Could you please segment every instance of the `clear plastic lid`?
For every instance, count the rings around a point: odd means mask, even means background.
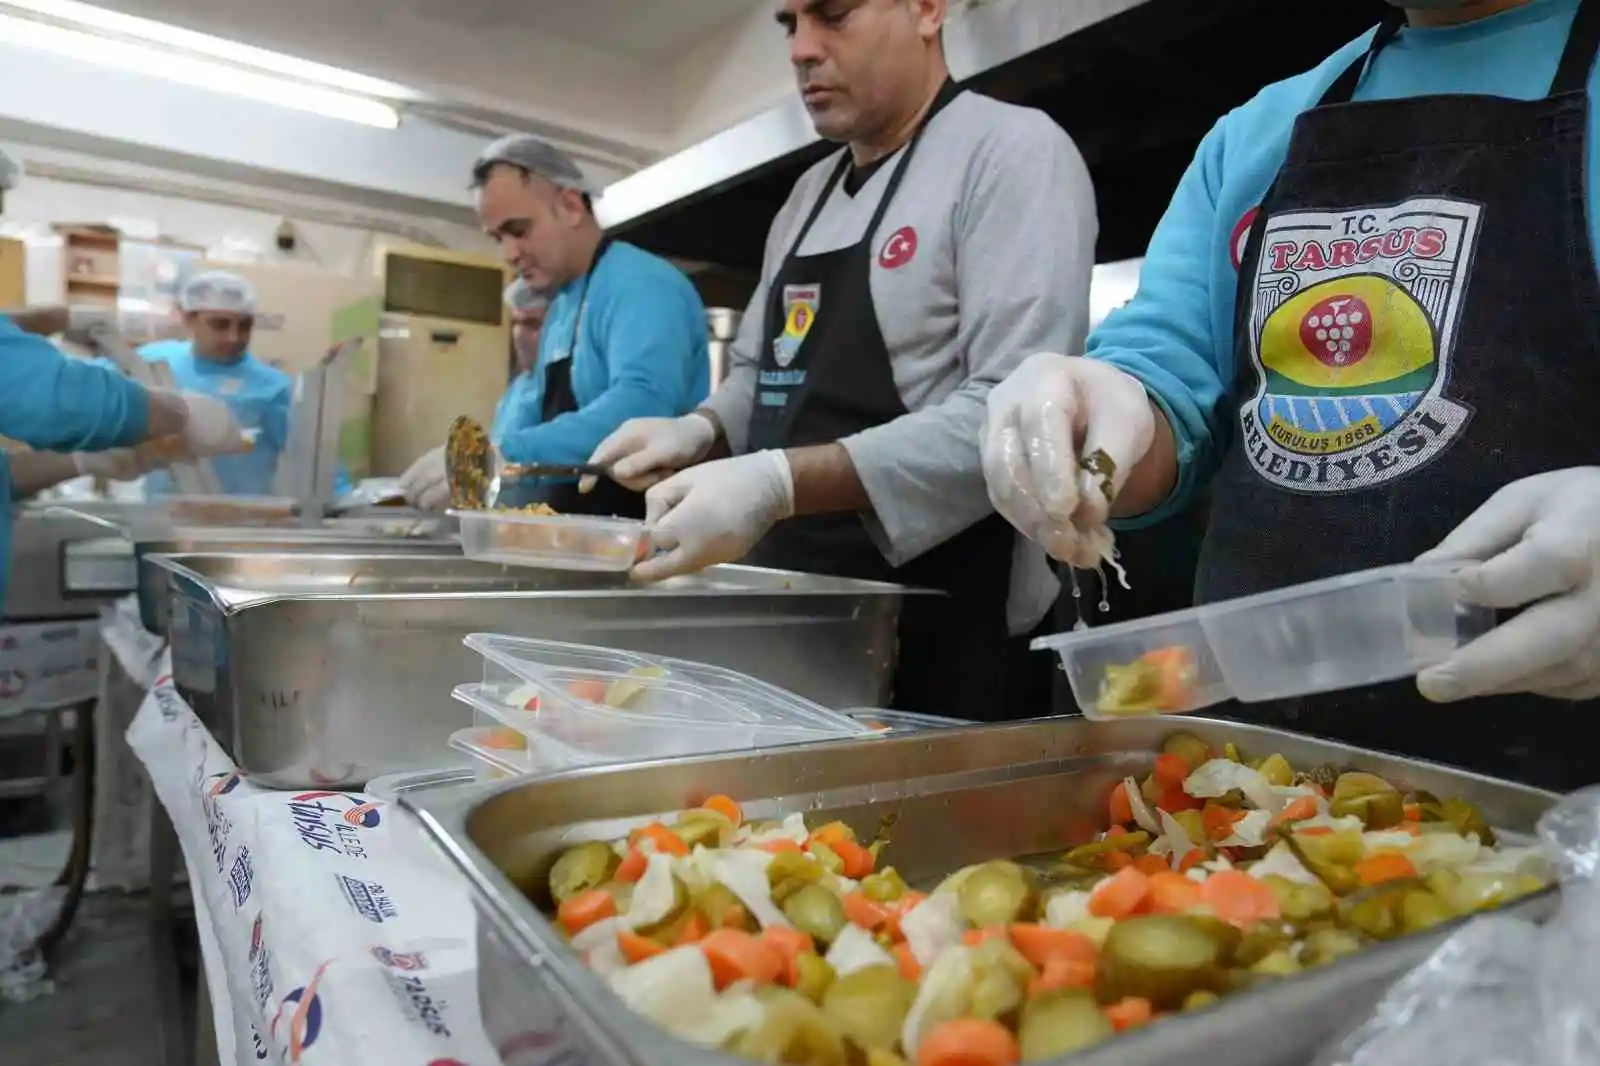
[[[1058,653],[1080,708],[1090,718],[1185,713],[1230,699],[1258,702],[1363,686],[1406,677],[1445,660],[1458,648],[1494,626],[1494,611],[1462,603],[1456,578],[1460,566],[1410,564],[1360,572],[1133,621],[1036,639],[1031,647]]]
[[[527,566],[576,571],[626,572],[646,553],[648,543],[644,523],[631,519],[575,515],[548,515],[527,511],[450,511],[459,521],[463,552],[469,558],[506,565]]]
[[[529,774],[534,770],[526,738],[505,726],[476,726],[458,730],[451,734],[448,743],[451,748],[469,755],[479,770],[480,779],[501,779]]]
[[[954,728],[969,727],[976,724],[970,721],[887,709],[867,708],[858,708],[839,712],[872,730],[888,734],[897,734]]]

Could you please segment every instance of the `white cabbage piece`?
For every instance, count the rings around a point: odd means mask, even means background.
[[[1072,890],[1052,893],[1046,901],[1044,924],[1054,928],[1065,929],[1070,928],[1082,921],[1093,917],[1089,909],[1089,902],[1092,895],[1091,891]]]
[[[854,924],[846,924],[836,938],[824,958],[839,977],[874,966],[886,965],[892,967],[897,965],[893,957],[874,940],[871,934]]]
[[[952,892],[932,895],[902,917],[900,926],[912,954],[924,969],[929,968],[945,949],[961,944],[965,926],[961,917],[959,896]]]
[[[1271,828],[1272,815],[1262,810],[1245,811],[1234,823],[1231,835],[1218,843],[1222,847],[1256,847],[1265,844]]]
[[[714,1009],[718,998],[710,966],[705,954],[693,945],[668,951],[630,966],[609,976],[610,986],[628,1006],[641,1015],[674,1032],[701,1024]]]
[[[1192,797],[1202,799],[1219,798],[1234,790],[1240,791],[1252,806],[1276,815],[1288,802],[1260,773],[1242,764],[1223,758],[1211,759],[1192,772],[1184,783],[1184,790]]]
[[[1296,883],[1310,885],[1321,885],[1320,880],[1302,864],[1285,843],[1279,842],[1260,860],[1250,867],[1250,873],[1258,879],[1273,875],[1279,876]]]
[[[1182,825],[1168,812],[1160,810],[1159,815],[1163,831],[1162,836],[1167,843],[1170,854],[1170,863],[1173,869],[1177,869],[1183,858],[1189,854],[1196,846]]]
[[[976,975],[970,947],[961,946],[943,952],[932,966],[925,972],[916,997],[903,1023],[901,1038],[903,1053],[907,1060],[915,1061],[921,1039],[940,1024],[963,1016],[968,1008]]]
[[[662,922],[670,916],[678,903],[678,886],[674,871],[675,864],[672,857],[661,853],[653,853],[648,856],[646,870],[634,887],[630,906],[624,917],[626,925],[630,929]]]
[[[1140,827],[1153,836],[1159,836],[1162,832],[1160,822],[1144,798],[1139,786],[1133,777],[1126,777],[1123,783],[1135,821]]]
[[[766,871],[773,856],[758,850],[735,850],[722,849],[710,853],[709,872],[712,880],[720,883],[730,890],[763,928],[775,927],[790,928],[791,924],[773,901]]]

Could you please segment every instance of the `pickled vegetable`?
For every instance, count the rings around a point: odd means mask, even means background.
[[[1012,1020],[1025,1001],[1027,987],[1036,974],[1032,966],[1006,939],[988,939],[973,948],[971,956],[974,978],[971,988],[968,1013],[972,1016],[989,1020]]]
[[[1023,1062],[1036,1062],[1050,1060],[1089,1047],[1115,1035],[1115,1029],[1093,997],[1087,993],[1075,990],[1057,990],[1033,997],[1022,1010],[1018,1034]]]
[[[849,1066],[850,1058],[840,1032],[820,1008],[798,993],[769,988],[762,991],[763,1017],[760,1025],[737,1036],[728,1048],[734,1053],[759,1062],[789,1066]]]
[[[1125,833],[1080,845],[1070,850],[1063,858],[1066,863],[1081,867],[1092,867],[1107,854],[1114,852],[1135,852],[1147,847],[1151,839],[1149,832],[1140,830]]]
[[[1226,924],[1181,916],[1144,916],[1118,921],[1107,938],[1100,957],[1095,989],[1100,1002],[1111,1003],[1127,997],[1145,998],[1159,1009],[1175,1009],[1192,993],[1203,990],[1214,991],[1220,987],[1223,969],[1234,945],[1234,933]]]
[[[1291,951],[1297,938],[1297,931],[1293,926],[1282,923],[1262,922],[1252,926],[1244,932],[1232,954],[1232,961],[1239,966],[1252,967],[1269,956],[1286,951]]]
[[[1163,743],[1162,748],[1163,753],[1175,755],[1182,759],[1193,771],[1211,759],[1211,752],[1208,744],[1192,734],[1179,731],[1169,735]]]
[[[1039,898],[1036,880],[1030,872],[1014,862],[998,860],[976,867],[964,880],[959,889],[960,913],[970,926],[980,929],[1006,925],[1014,922],[1030,920],[1036,914]]]
[[[671,899],[658,918],[634,924],[634,931],[642,936],[651,937],[657,936],[673,926],[685,915],[690,906],[690,895],[685,884],[674,874],[671,878]],[[638,897],[638,889],[634,894]]]
[[[875,902],[892,902],[903,897],[909,887],[893,867],[887,867],[881,871],[870,875],[860,881],[860,891],[866,898]]]
[[[582,892],[599,887],[611,879],[621,860],[609,844],[597,841],[590,841],[572,847],[560,856],[551,869],[548,880],[551,896],[559,904]]]
[[[819,881],[826,872],[821,864],[802,852],[784,852],[775,856],[767,869],[767,877],[774,901],[780,904],[790,895],[807,885]]]
[[[1398,791],[1391,790],[1335,800],[1330,803],[1330,813],[1335,817],[1359,817],[1368,830],[1384,830],[1400,825],[1405,819],[1405,807],[1403,797]]]
[[[1286,787],[1292,784],[1295,776],[1293,769],[1289,763],[1282,755],[1274,753],[1262,761],[1256,770],[1273,786]]]
[[[1332,794],[1340,774],[1337,768],[1329,764],[1318,764],[1302,772],[1298,777],[1301,782],[1311,785],[1326,794]]]
[[[1359,831],[1338,831],[1324,834],[1287,833],[1282,837],[1300,863],[1333,893],[1342,896],[1356,890],[1361,885],[1353,866],[1365,855],[1364,841]]]
[[[801,952],[795,958],[796,974],[795,990],[814,1003],[821,1003],[824,995],[837,977],[833,968],[825,959],[811,952]]]
[[[825,945],[830,943],[844,926],[846,921],[842,900],[833,892],[820,884],[812,883],[800,887],[785,899],[781,906],[784,915],[800,930],[812,936]]]
[[[731,821],[716,811],[701,809],[686,813],[673,828],[689,849],[700,846],[714,849],[732,837],[735,827]]]
[[[1303,965],[1309,967],[1327,964],[1360,951],[1364,942],[1355,934],[1345,930],[1328,928],[1315,930],[1307,935],[1302,944],[1299,958]]]
[[[1266,976],[1289,976],[1300,972],[1302,968],[1291,949],[1284,948],[1274,952],[1259,960],[1248,968],[1254,974]]]
[[[1307,885],[1270,874],[1262,879],[1277,897],[1282,915],[1289,922],[1303,924],[1329,915],[1333,912],[1336,901],[1332,892],[1323,884]]]
[[[864,1051],[876,1048],[892,1051],[897,1045],[905,1018],[916,996],[916,986],[888,966],[875,966],[858,970],[834,981],[823,996],[821,1003],[823,1012],[853,1045]]]
[[[696,910],[704,916],[712,928],[734,927],[754,931],[757,923],[735,894],[721,883],[714,882],[692,895],[692,903]]]

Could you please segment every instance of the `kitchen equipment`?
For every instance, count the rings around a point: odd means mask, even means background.
[[[615,1066],[737,1066],[745,1060],[681,1042],[626,1009],[511,881],[541,877],[562,850],[583,839],[606,840],[716,792],[736,799],[749,818],[769,818],[803,810],[815,825],[838,817],[870,837],[886,815],[895,816],[888,861],[916,884],[974,862],[1058,850],[1103,828],[1106,796],[1125,775],[1146,773],[1173,723],[1149,718],[1104,722],[1059,717],[1032,722],[817,744],[587,770],[402,799],[468,879],[479,914],[479,998],[489,1039],[498,1048],[538,1047],[545,1061],[597,1062]],[[1233,1066],[1283,1066],[1307,1062],[1331,1036],[1366,1016],[1393,978],[1422,960],[1449,931],[1447,925],[1429,934],[1383,944],[1346,959],[1230,997],[1210,1009],[1177,1015],[1070,1057],[1071,1066],[1166,1066],[1174,1062],[1226,1062]],[[1351,764],[1444,796],[1459,795],[1477,804],[1491,824],[1525,835],[1558,797],[1540,790],[1257,726],[1189,718],[1182,726],[1219,750],[1229,740],[1248,753],[1280,752],[1294,764]],[[1551,889],[1506,908],[1504,912],[1540,919],[1552,911],[1557,894]]]
[[[1360,572],[1103,627],[1037,638],[1031,648],[1058,653],[1078,704],[1088,718],[1102,718],[1141,713],[1184,713],[1231,699],[1255,702],[1367,685],[1409,676],[1441,661],[1494,624],[1494,611],[1461,602],[1453,565],[1405,565]]]
[[[883,703],[893,670],[897,620],[904,595],[921,594],[890,585],[744,567],[720,567],[647,586],[631,585],[626,576],[501,567],[443,555],[253,554],[151,556],[170,576],[168,631],[177,688],[239,764],[259,782],[276,787],[341,787],[357,785],[375,774],[435,763],[448,735],[472,722],[469,711],[449,699],[452,686],[481,674],[481,660],[461,643],[467,634],[489,629],[515,635],[580,641],[710,662],[748,673],[834,708]]]
[[[464,554],[469,558],[499,564],[577,571],[627,572],[647,549],[647,535],[643,521],[603,516],[541,514],[523,511],[453,510],[448,513],[459,521]]]
[[[492,510],[497,506],[504,484],[524,478],[550,477],[575,478],[586,476],[607,476],[606,467],[590,464],[508,463],[480,424],[464,414],[455,419],[446,440],[446,467],[452,506],[466,510],[481,511]]]
[[[710,377],[713,391],[726,376],[728,368],[729,349],[736,337],[742,318],[742,312],[731,308],[718,307],[707,309],[708,329],[708,346],[711,366]]]

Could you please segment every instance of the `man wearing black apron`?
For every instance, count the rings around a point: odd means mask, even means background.
[[[576,466],[583,463],[601,440],[632,418],[681,416],[695,409],[709,391],[708,324],[704,305],[687,276],[662,258],[606,236],[594,216],[592,198],[598,192],[569,157],[543,140],[514,135],[490,145],[473,165],[473,180],[480,220],[524,285],[551,295],[535,361],[513,379],[496,413],[492,438],[506,465]],[[503,477],[498,505],[516,507],[545,503],[560,512],[644,517],[643,495],[603,478],[594,491],[580,494],[576,477]],[[408,499],[417,507],[442,507],[448,496],[442,446],[417,461],[401,480]]]
[[[635,485],[682,470],[649,490],[652,537],[663,554],[636,567],[636,576],[651,580],[727,561],[912,586],[944,594],[907,597],[902,610],[892,707],[984,721],[1050,714],[1050,669],[1011,634],[1028,632],[1045,616],[1056,589],[1047,562],[991,511],[984,493],[975,440],[986,389],[1032,350],[1082,336],[1094,229],[1091,193],[1080,157],[1063,132],[1041,114],[960,91],[944,64],[936,5],[871,3],[838,12],[792,0],[780,8],[804,100],[820,133],[850,147],[808,171],[772,227],[761,282],[731,352],[729,376],[701,413],[658,426],[625,425],[593,458]],[[720,438],[735,457],[703,463]],[[1037,603],[1012,597],[1019,584]]]
[[[1600,763],[1579,739],[1600,709],[1595,663],[1600,650],[1594,567],[1600,549],[1600,445],[1591,413],[1600,397],[1600,290],[1586,212],[1590,78],[1600,37],[1600,1],[1569,0],[1577,9],[1546,95],[1528,100],[1461,94],[1350,101],[1388,49],[1405,40],[1406,13],[1394,8],[1363,50],[1295,121],[1283,164],[1250,224],[1239,260],[1232,367],[1219,417],[1238,419],[1217,468],[1197,583],[1199,602],[1219,600],[1415,558],[1446,542],[1432,557],[1467,560],[1466,595],[1487,607],[1527,609],[1418,680],[1224,710],[1235,717],[1440,761],[1562,790],[1600,781]],[[1147,452],[1123,454],[1129,491],[1117,498],[1116,511],[1137,514],[1159,502],[1174,480],[1176,394],[1139,375],[1157,413]],[[1117,407],[1100,379],[1117,372],[1090,347],[1092,358],[1022,368],[1019,385],[1097,407],[1087,434]],[[996,495],[1020,498],[1037,492],[1029,477],[998,473]],[[1015,401],[990,417],[1037,433]],[[1094,524],[1081,509],[1069,522],[1080,532]]]

